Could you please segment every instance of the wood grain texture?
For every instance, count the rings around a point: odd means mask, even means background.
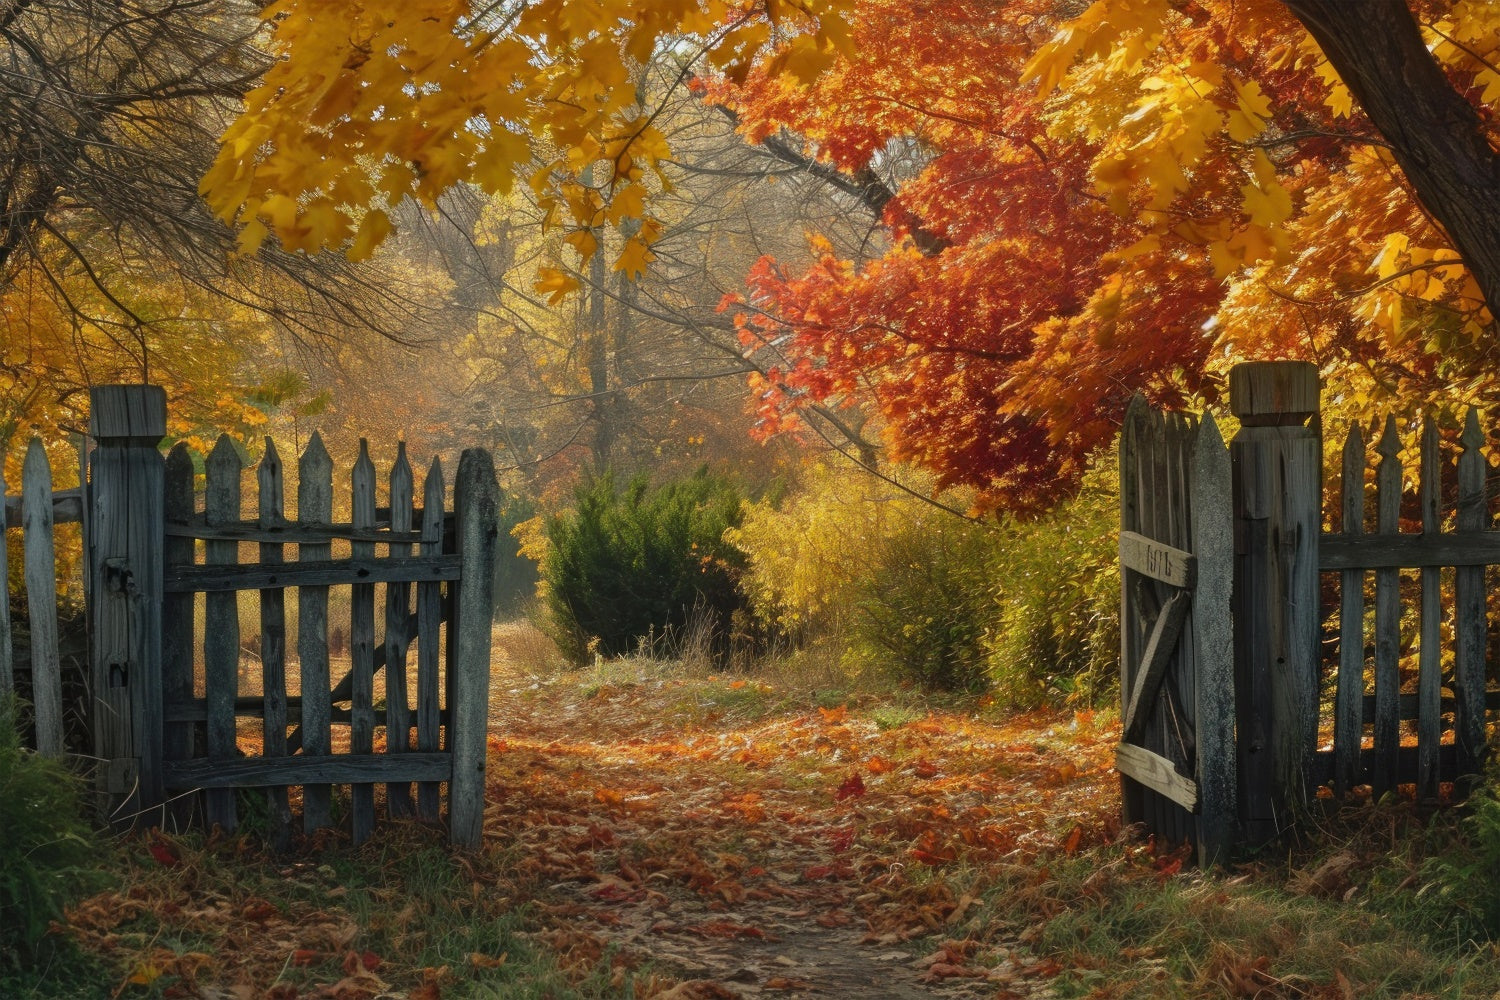
[[[165,583],[166,591],[206,593],[311,586],[326,586],[353,583],[364,585],[396,581],[448,580],[458,578],[459,562],[457,556],[443,555],[432,557],[377,557],[372,553],[345,559],[334,559],[305,564],[241,563],[230,569],[211,565],[176,568]],[[373,549],[374,543],[358,542],[357,547]],[[238,544],[231,542],[218,542],[209,544]]]
[[[91,489],[93,535],[91,553],[94,598],[92,648],[95,713],[96,755],[101,759],[113,814],[121,823],[160,823],[158,808],[163,800],[161,655],[163,527],[165,519],[164,459],[157,447],[165,432],[165,392],[154,386],[100,386],[90,390],[91,430],[96,442]],[[132,763],[136,778],[128,790],[119,786],[128,781]]]
[[[1143,748],[1129,744],[1120,744],[1116,749],[1116,765],[1119,771],[1191,812],[1198,807],[1198,788],[1194,781],[1179,774],[1170,761]]]
[[[304,784],[313,786],[340,783],[363,785],[385,780],[440,781],[449,778],[452,762],[450,755],[411,753],[396,759],[384,754],[345,754],[323,757],[297,756],[282,758],[240,758],[226,762],[205,758],[168,763],[166,773],[169,786],[177,788],[230,789]]]
[[[1373,787],[1377,796],[1394,789],[1401,779],[1399,765],[1400,623],[1401,614],[1398,571],[1393,568],[1381,568],[1376,570],[1375,625],[1375,694],[1374,745],[1376,761],[1373,776]],[[1379,537],[1390,540],[1399,530],[1399,515],[1403,473],[1400,455],[1400,443],[1394,416],[1388,416],[1376,451],[1381,457],[1377,470],[1377,532]]]
[[[286,641],[285,590],[278,587],[259,590],[260,628],[260,649],[263,701],[263,757],[270,759],[288,757],[287,734]],[[263,528],[284,523],[284,475],[281,460],[272,438],[266,437],[262,460],[257,470],[259,522]],[[290,847],[293,832],[288,790],[285,785],[268,787],[266,791],[270,839],[274,850],[284,851]],[[282,544],[265,542],[259,545],[259,559],[264,566],[279,566],[285,561]]]
[[[1343,798],[1359,781],[1359,755],[1363,734],[1362,706],[1364,691],[1364,570],[1351,567],[1341,573],[1339,663],[1335,692],[1334,746],[1335,756],[1335,794]],[[1356,424],[1350,428],[1342,453],[1341,486],[1341,520],[1344,535],[1352,537],[1363,535],[1365,450],[1362,429]]]
[[[452,730],[450,741],[453,763],[449,807],[450,839],[455,845],[472,850],[479,847],[482,839],[487,751],[494,557],[499,517],[498,487],[491,455],[483,449],[467,449],[461,454],[453,499],[463,566],[449,635],[455,647],[451,710]]]
[[[290,754],[301,748],[308,757],[325,758],[331,750],[331,683],[328,646],[328,586],[304,584],[298,591],[298,645],[301,692],[300,728],[287,740]],[[319,434],[315,431],[299,461],[298,486],[298,524],[315,527],[332,521],[332,461]],[[303,826],[307,834],[332,825],[330,785],[313,782],[304,787]],[[331,543],[311,537],[298,547],[298,563],[327,563],[331,555]]]
[[[411,637],[408,632],[412,598],[410,585],[404,582],[393,582],[386,585],[385,654],[387,753],[404,754],[409,748],[410,718],[407,671],[407,655]],[[393,534],[410,534],[413,513],[413,477],[404,442],[399,442],[397,458],[390,472],[391,527]],[[409,817],[414,810],[410,784],[403,782],[387,783],[387,807],[392,817]],[[410,544],[392,544],[390,555],[410,556]]]
[[[1198,860],[1201,867],[1230,863],[1238,833],[1238,781],[1234,726],[1234,648],[1232,610],[1234,551],[1231,466],[1228,452],[1212,414],[1203,415],[1193,448],[1192,517],[1192,550],[1198,563],[1190,625],[1197,673],[1196,714],[1198,817]]]
[[[46,756],[61,756],[64,747],[56,581],[51,468],[40,439],[33,437],[29,443],[23,465],[23,545],[31,655],[32,703],[35,721],[37,751]]]
[[[167,594],[163,600],[162,652],[163,718],[166,727],[163,742],[163,762],[185,760],[194,756],[194,726],[191,721],[173,719],[168,706],[194,698],[195,601],[192,594]],[[165,469],[165,514],[168,522],[193,516],[195,508],[194,462],[185,443],[179,442],[168,453]],[[167,536],[164,541],[164,566],[192,564],[195,557],[192,539]],[[172,830],[181,830],[190,825],[196,804],[191,795],[170,798],[169,816]]]
[[[1487,754],[1485,713],[1486,673],[1486,648],[1488,640],[1486,570],[1482,567],[1459,567],[1455,572],[1455,640],[1454,669],[1456,778],[1480,774]],[[1480,428],[1478,410],[1470,408],[1460,440],[1463,450],[1458,463],[1458,488],[1456,524],[1461,532],[1488,532],[1492,525],[1486,483],[1490,469],[1482,450],[1486,439]]]
[[[240,652],[240,627],[236,597],[232,592],[209,593],[205,600],[205,625],[204,646],[207,719],[206,732],[208,759],[227,763],[237,757],[235,702],[238,692],[238,664]],[[242,459],[227,435],[220,436],[206,462],[205,514],[210,523],[238,520],[240,515]],[[204,795],[205,816],[209,826],[231,831],[237,826],[237,807],[231,790],[213,789]],[[205,543],[205,565],[213,567],[231,566],[239,559],[237,542],[216,540]]]
[[[1417,794],[1420,802],[1436,803],[1439,793],[1440,774],[1437,755],[1441,737],[1440,700],[1442,683],[1441,646],[1441,577],[1439,568],[1432,567],[1421,570],[1421,589],[1418,693],[1419,697]],[[1430,416],[1425,420],[1421,444],[1419,492],[1424,538],[1435,536],[1440,529],[1439,500],[1441,492],[1441,471],[1437,424],[1435,419]]]
[[[372,752],[374,723],[373,690],[375,644],[374,585],[362,581],[352,586],[350,645],[351,669],[351,752],[356,755],[367,755]],[[353,524],[358,528],[372,528],[375,522],[375,471],[365,439],[361,439],[359,453],[351,478]],[[358,846],[368,840],[374,828],[374,786],[369,783],[358,783],[351,786],[351,817],[353,843]],[[352,552],[355,559],[373,558],[374,543],[353,542]]]
[[[440,583],[423,581],[417,585],[418,672],[417,677],[417,749],[422,752],[439,751],[442,726],[440,713],[441,665],[440,631],[443,601]],[[421,524],[421,556],[428,558],[440,555],[443,547],[443,510],[446,496],[441,461],[434,456],[424,483],[424,509]],[[422,782],[417,789],[417,811],[426,820],[437,821],[440,811],[440,785],[436,782]]]

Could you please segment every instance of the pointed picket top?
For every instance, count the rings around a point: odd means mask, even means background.
[[[304,523],[326,524],[331,522],[333,462],[318,432],[314,432],[299,461],[298,486],[298,519]]]
[[[369,453],[367,438],[361,438],[359,444],[359,456],[352,470],[351,481],[353,492],[353,522],[355,527],[365,528],[375,526],[375,469]]]
[[[424,542],[441,542],[443,531],[443,516],[445,501],[445,489],[441,459],[435,456],[430,465],[424,484],[424,512],[422,528],[422,535]]]
[[[1486,439],[1480,427],[1478,407],[1471,407],[1466,415],[1464,428],[1459,439],[1466,452],[1476,451],[1485,444]]]
[[[1393,460],[1397,458],[1401,450],[1401,443],[1394,414],[1388,414],[1380,440],[1376,447],[1376,452],[1384,458]]]
[[[1342,493],[1342,531],[1351,534],[1363,533],[1364,505],[1365,442],[1362,428],[1357,422],[1350,426],[1342,453],[1341,487]]]
[[[284,505],[283,484],[283,471],[279,454],[272,439],[268,435],[265,439],[265,451],[257,471],[259,494],[259,520],[262,527],[273,527],[283,520]]]
[[[390,482],[391,527],[393,531],[409,531],[411,527],[414,480],[412,468],[407,456],[405,442],[400,440],[396,460],[391,469]]]
[[[241,493],[240,475],[243,469],[243,461],[237,449],[227,434],[221,434],[206,461],[206,518],[208,524],[221,524],[228,520],[237,519],[240,507]]]
[[[1434,415],[1429,414],[1424,418],[1420,452],[1421,458],[1419,491],[1424,533],[1433,533],[1439,530],[1439,514],[1438,507],[1441,490],[1440,444],[1437,421]]]

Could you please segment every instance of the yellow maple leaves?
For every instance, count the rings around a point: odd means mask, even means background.
[[[277,60],[245,100],[245,112],[222,135],[220,152],[200,188],[218,216],[240,227],[239,249],[250,253],[268,236],[309,254],[330,248],[368,257],[390,231],[389,210],[407,196],[429,204],[455,183],[473,183],[489,193],[507,194],[518,176],[529,177],[553,224],[576,230],[640,223],[621,248],[615,269],[636,275],[652,260],[649,202],[673,153],[636,92],[639,67],[670,37],[677,58],[701,51],[717,69],[741,73],[770,46],[779,46],[773,68],[809,80],[849,45],[845,0],[653,0],[542,0],[482,9],[454,0],[349,0],[334,14],[316,0],[279,0],[265,9],[270,48]],[[586,257],[599,246],[578,235],[568,240]],[[549,296],[563,286],[553,279]]]

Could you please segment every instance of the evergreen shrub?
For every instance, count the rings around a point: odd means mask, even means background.
[[[744,555],[724,538],[727,530],[739,524],[743,497],[734,483],[703,468],[692,476],[652,488],[645,476],[635,476],[621,489],[611,473],[577,490],[575,510],[549,519],[547,526],[548,545],[542,569],[550,635],[569,659],[582,665],[595,653],[608,657],[629,654],[644,640],[657,634],[684,635],[707,619],[715,633],[715,653],[726,653],[733,624],[746,604],[737,584],[744,567]]]

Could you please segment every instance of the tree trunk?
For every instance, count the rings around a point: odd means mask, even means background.
[[[1491,146],[1476,109],[1451,86],[1443,70],[1424,44],[1416,19],[1406,3],[1393,0],[1354,3],[1349,0],[1284,0],[1286,5],[1312,35],[1389,145],[1421,202],[1445,230],[1481,288],[1492,314],[1500,317],[1500,156]]]

